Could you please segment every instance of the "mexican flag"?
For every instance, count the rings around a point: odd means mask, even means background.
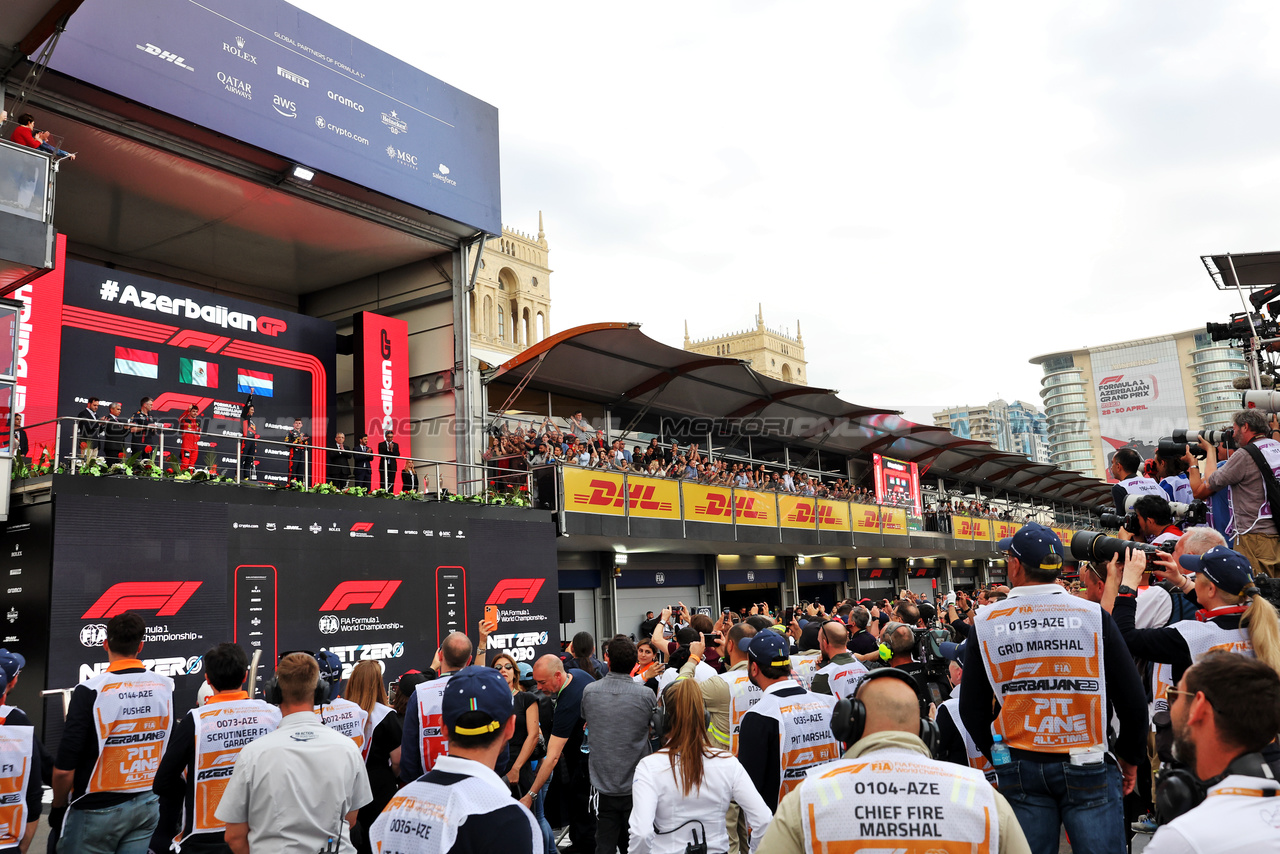
[[[179,381],[186,384],[206,387],[217,388],[218,384],[218,367],[216,363],[185,358],[180,358],[180,364]]]
[[[114,373],[143,377],[153,379],[158,379],[158,353],[122,347],[115,347],[114,366]]]

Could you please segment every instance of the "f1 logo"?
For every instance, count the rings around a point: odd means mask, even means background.
[[[516,598],[527,604],[532,603],[543,585],[546,579],[506,579],[497,584],[486,602],[489,605],[499,605],[504,604]]]
[[[373,611],[384,607],[402,582],[398,580],[392,581],[350,581],[339,583],[319,608],[320,611],[343,611],[353,605],[368,604]]]
[[[156,610],[156,616],[171,616],[177,613],[201,585],[200,581],[182,582],[126,582],[113,585],[83,614],[82,619],[98,619],[109,618],[129,610]]]
[[[372,530],[375,524],[371,522],[359,522],[353,524],[350,529],[351,532],[356,533],[361,532],[366,533]]]

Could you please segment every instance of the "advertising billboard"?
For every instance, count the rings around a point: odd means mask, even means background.
[[[1153,456],[1159,438],[1180,427],[1188,427],[1188,412],[1182,385],[1177,348],[1173,340],[1162,340],[1092,352],[1090,356],[1102,447],[1108,469],[1115,450],[1127,447],[1135,448],[1145,459]]]
[[[107,667],[102,645],[108,619],[126,610],[142,614],[148,626],[142,656],[153,668],[175,679],[179,708],[190,708],[203,676],[201,656],[216,643],[235,640],[251,655],[261,650],[260,680],[267,679],[281,651],[330,649],[343,661],[344,679],[361,660],[379,661],[387,681],[410,669],[425,669],[448,632],[461,630],[473,639],[487,607],[497,609],[498,630],[489,637],[489,649],[507,651],[519,662],[558,649],[558,611],[554,527],[543,513],[508,511],[505,517],[461,506],[367,498],[299,498],[307,506],[233,503],[241,487],[195,485],[186,500],[174,500],[174,484],[96,482],[86,487],[99,495],[58,490],[53,529],[52,590],[48,637],[49,687],[70,687]]]
[[[352,444],[367,432],[370,448],[378,449],[389,430],[402,456],[410,456],[408,325],[406,321],[369,312],[357,312],[354,317],[355,348],[354,375],[356,414],[356,433]],[[371,487],[400,491],[402,484],[399,474],[400,463],[384,459],[372,467]],[[383,482],[383,474],[391,482]]]
[[[880,504],[910,509],[915,516],[922,516],[922,501],[918,468],[916,463],[898,460],[873,454],[873,468],[876,500]]]
[[[337,336],[331,322],[74,260],[60,260],[60,267],[40,280],[34,295],[31,338],[43,348],[47,341],[59,342],[62,359],[42,368],[58,395],[28,396],[26,423],[79,414],[90,395],[101,399],[100,417],[112,401],[122,403],[121,418],[128,421],[144,396],[154,398],[152,417],[171,428],[190,405],[197,406],[200,430],[221,435],[198,439],[197,465],[213,460],[222,474],[235,474],[243,404],[253,395],[255,429],[262,438],[283,440],[297,417],[303,420],[303,432],[317,440],[327,440],[334,387]],[[281,483],[288,480],[288,449],[258,443],[256,456],[258,480]],[[312,451],[311,472],[313,482],[324,477],[324,452]],[[178,458],[179,438],[171,431],[164,439],[171,463]],[[71,428],[63,426],[63,451],[70,447]]]
[[[88,0],[72,14],[49,63],[51,69],[292,160],[492,234],[501,230],[497,109],[280,0]]]

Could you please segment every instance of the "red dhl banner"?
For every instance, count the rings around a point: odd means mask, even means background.
[[[672,480],[634,477],[627,479],[625,491],[623,475],[566,466],[563,470],[565,489],[565,511],[617,516],[628,512],[631,516],[680,520],[679,485]]]
[[[872,505],[850,504],[850,510],[852,521],[852,527],[855,532],[873,533],[880,533],[880,507]]]
[[[684,497],[686,518],[690,521],[701,521],[721,523],[732,523],[736,514],[736,524],[743,525],[776,527],[777,517],[774,494],[741,490],[731,490],[727,488],[689,483],[684,483],[681,487]]]
[[[850,532],[850,503],[843,501],[823,500],[818,500],[818,520],[820,529]]]
[[[1012,537],[1020,527],[1017,523],[1004,521],[993,522],[994,532],[994,539],[998,540]]]
[[[883,530],[885,534],[890,534],[903,535],[907,534],[907,514],[905,509],[899,508],[882,508],[883,526]]]

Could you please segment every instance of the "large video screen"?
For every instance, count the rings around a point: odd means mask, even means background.
[[[497,109],[280,0],[87,0],[72,14],[49,63],[52,69],[319,170],[495,235],[501,230]],[[424,33],[424,38],[462,38],[465,34]]]
[[[918,469],[917,464],[873,454],[873,465],[876,499],[879,504],[907,508],[917,516],[922,516],[922,502]]]
[[[197,406],[200,430],[217,435],[200,437],[196,464],[215,463],[222,474],[235,474],[243,406],[253,395],[255,431],[265,439],[283,440],[297,418],[316,444],[328,444],[332,437],[329,420],[334,393],[336,334],[331,322],[78,261],[69,260],[40,282],[37,311],[32,311],[32,338],[55,343],[61,358],[41,365],[43,373],[30,379],[57,387],[56,399],[31,396],[23,402],[28,425],[57,416],[79,415],[91,395],[100,398],[99,416],[106,416],[110,402],[120,401],[122,419],[129,420],[145,395],[154,399],[152,417],[171,428],[191,404]],[[256,478],[269,484],[288,480],[288,449],[257,443]],[[312,451],[311,480],[323,478],[324,452]],[[170,432],[164,441],[172,463],[178,461],[179,437]],[[63,427],[61,443],[64,455],[72,442],[70,427]],[[47,443],[47,434],[35,430],[32,437]]]
[[[426,670],[445,635],[461,630],[474,640],[487,607],[497,609],[498,631],[489,638],[490,655],[502,649],[521,662],[558,649],[558,612],[554,527],[543,513],[508,511],[510,518],[497,518],[457,505],[372,499],[314,498],[315,507],[216,503],[199,490],[235,493],[236,487],[191,485],[194,500],[172,501],[175,484],[124,484],[120,495],[86,495],[60,491],[56,499],[47,684],[69,688],[107,666],[101,644],[109,617],[128,609],[143,614],[148,627],[142,658],[176,680],[180,708],[190,708],[203,675],[200,657],[214,644],[235,640],[250,654],[260,650],[259,684],[272,674],[277,656],[284,651],[330,649],[343,661],[344,678],[359,661],[379,661],[387,682],[410,669]]]

